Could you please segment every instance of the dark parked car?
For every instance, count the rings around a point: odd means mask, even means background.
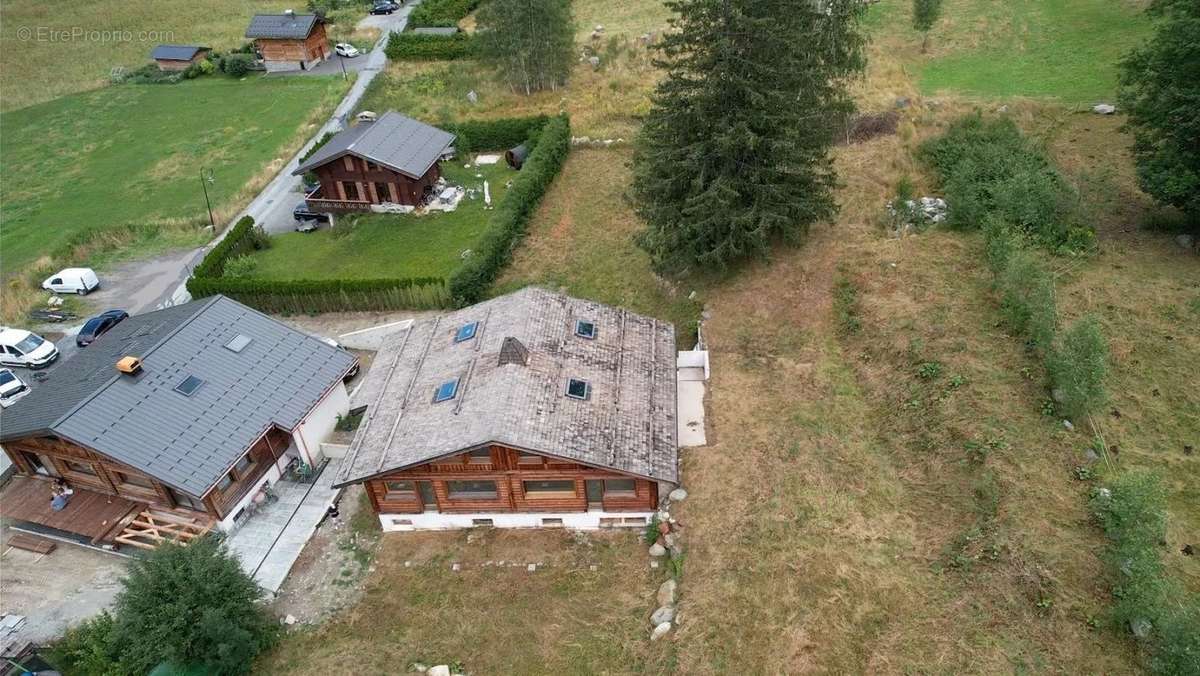
[[[123,310],[115,309],[107,311],[88,320],[75,338],[78,347],[86,347],[114,326],[130,316]]]
[[[388,2],[376,2],[370,11],[370,14],[375,15],[389,15],[400,9],[399,3],[387,1]]]
[[[320,222],[329,222],[329,214],[312,211],[305,202],[301,202],[294,209],[293,213],[295,220],[299,222],[309,220]]]

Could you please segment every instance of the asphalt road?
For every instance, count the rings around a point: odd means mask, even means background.
[[[329,119],[245,209],[233,218],[216,238],[205,247],[121,265],[101,276],[101,288],[86,296],[87,305],[97,312],[112,308],[124,309],[131,314],[140,314],[191,300],[185,286],[192,269],[212,247],[224,237],[231,225],[249,214],[270,233],[288,232],[294,228],[293,209],[302,199],[300,179],[290,173],[299,165],[299,159],[313,143],[327,132],[341,130],[375,76],[386,67],[385,47],[391,31],[403,31],[411,9],[420,2],[412,2],[393,15],[370,17],[363,22],[380,28],[382,33],[371,52],[354,59],[359,65],[357,79]],[[46,325],[30,328],[40,333],[64,333],[63,337],[54,341],[60,352],[60,357],[54,364],[40,371],[48,381],[77,349],[74,338],[88,317],[83,317],[72,325]],[[43,379],[35,379],[31,370],[20,368],[13,371],[34,389]],[[340,72],[340,67],[335,61],[332,65]]]

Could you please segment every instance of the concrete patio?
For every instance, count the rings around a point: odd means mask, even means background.
[[[340,460],[335,459],[329,463],[311,484],[282,481],[274,483],[272,489],[278,500],[262,507],[227,537],[228,546],[239,558],[245,571],[255,579],[262,588],[272,593],[276,593],[339,492],[331,486]]]

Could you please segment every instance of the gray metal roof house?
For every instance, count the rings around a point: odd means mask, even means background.
[[[317,460],[319,442],[313,424],[333,425],[337,414],[325,408],[349,407],[342,381],[357,361],[353,355],[220,295],[128,318],[58,366],[23,399],[0,413],[0,445],[24,475],[62,477],[75,487],[172,508],[181,507],[207,513],[219,520],[229,515],[252,487],[290,452],[309,462]]]
[[[244,36],[250,39],[283,39],[302,40],[308,37],[321,20],[316,14],[305,14],[285,13],[283,14],[257,14],[253,16]]]
[[[298,167],[292,174],[300,175],[344,156],[351,155],[392,169],[413,179],[420,179],[439,160],[443,153],[455,140],[455,135],[394,111],[388,111],[373,122],[363,121],[337,134]]]
[[[210,47],[195,45],[185,45],[163,44],[155,47],[151,54],[151,58],[157,61],[172,61],[191,62],[199,55],[211,50]]]

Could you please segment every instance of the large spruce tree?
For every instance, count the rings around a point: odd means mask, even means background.
[[[484,62],[494,66],[503,80],[513,91],[526,94],[547,89],[553,89],[565,84],[574,60],[574,33],[575,29],[570,0],[490,0],[478,10],[477,21],[480,52]]]
[[[640,133],[634,160],[633,194],[638,212],[649,225],[638,239],[660,269],[675,272],[693,268],[721,268],[742,257],[767,254],[774,238],[798,242],[813,222],[830,217],[837,210],[833,196],[836,178],[828,149],[854,107],[846,89],[848,81],[866,65],[858,22],[863,5],[862,0],[673,0],[666,5],[678,14],[658,48],[656,65],[667,72],[653,94],[653,106]]]

